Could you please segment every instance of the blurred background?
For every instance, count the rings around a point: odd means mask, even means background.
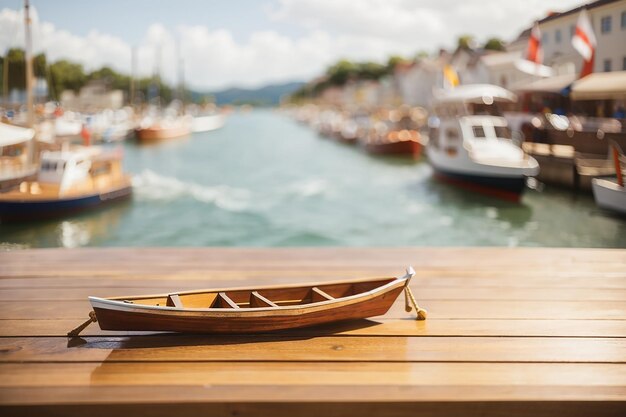
[[[626,135],[626,0],[505,2],[492,0],[440,1],[248,0],[234,2],[170,1],[99,2],[36,0],[0,0],[0,248],[108,246],[519,246],[626,247],[626,190],[624,186]]]

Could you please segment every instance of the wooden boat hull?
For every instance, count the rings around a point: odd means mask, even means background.
[[[383,294],[370,301],[365,301],[328,310],[305,311],[298,315],[288,314],[251,316],[227,317],[210,313],[204,314],[162,314],[147,312],[136,312],[132,313],[93,307],[102,330],[170,331],[175,332],[202,333],[260,333],[306,327],[341,321],[360,319],[382,315],[386,313],[403,289],[399,288],[391,292]]]
[[[141,303],[143,299],[139,297],[131,301],[120,298],[110,299],[89,297],[101,330],[153,331],[165,331],[195,333],[239,334],[244,333],[262,333],[306,327],[383,315],[388,311],[408,283],[410,277],[384,279],[381,285],[371,290],[359,291],[353,295],[349,295],[335,299],[322,291],[328,298],[319,301],[310,299],[302,304],[280,305],[253,307],[243,302],[252,293],[250,289],[231,290],[229,294],[237,303],[228,298],[236,308],[216,308],[214,302],[210,308],[183,308],[182,305],[174,306],[165,302],[165,296],[168,300],[171,295],[152,296],[148,299],[157,304],[146,305]],[[266,294],[274,294],[284,290],[290,299],[301,297],[304,286],[275,289],[258,289]],[[350,291],[357,286],[372,285],[367,281],[351,283],[339,283],[334,286],[339,291]],[[180,293],[180,300],[196,295],[205,296],[203,292]]]
[[[182,126],[176,126],[164,128],[142,128],[136,129],[135,133],[138,140],[146,143],[163,141],[163,140],[179,138],[187,136],[191,133],[189,127],[180,125]]]
[[[96,208],[115,202],[129,198],[132,194],[132,188],[131,184],[102,193],[86,195],[69,198],[37,200],[0,200],[0,221],[4,223],[57,218]]]
[[[367,143],[364,148],[370,153],[374,154],[401,155],[409,155],[414,157],[418,157],[421,155],[422,145],[416,141],[409,140],[409,141],[388,142],[376,143]]]

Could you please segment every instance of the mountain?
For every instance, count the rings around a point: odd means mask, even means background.
[[[290,83],[268,85],[256,89],[236,88],[230,88],[205,94],[194,92],[194,98],[202,97],[208,95],[214,97],[216,105],[233,104],[248,104],[269,106],[278,105],[282,96],[290,94],[302,86],[305,82],[288,82]]]

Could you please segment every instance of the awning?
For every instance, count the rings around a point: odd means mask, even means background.
[[[594,100],[617,99],[626,99],[626,71],[615,71],[617,72],[593,73],[575,82],[572,87],[571,98],[574,100]]]
[[[32,139],[34,137],[35,131],[31,129],[0,123],[0,147],[3,147],[25,142]]]
[[[574,82],[577,78],[577,74],[565,74],[552,77],[540,79],[519,85],[513,88],[514,91],[519,92],[528,92],[559,93]]]

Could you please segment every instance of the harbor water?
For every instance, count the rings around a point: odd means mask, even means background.
[[[151,146],[141,146],[131,140],[124,145],[126,170],[133,174],[134,196],[132,200],[93,212],[58,220],[14,225],[0,223],[0,246],[5,247],[157,246],[515,246],[626,247],[626,221],[598,210],[591,195],[576,194],[546,186],[541,190],[527,190],[520,203],[513,203],[459,189],[436,180],[427,161],[388,157],[372,157],[358,148],[319,137],[314,131],[275,111],[258,110],[247,113],[233,113],[223,129]]]

